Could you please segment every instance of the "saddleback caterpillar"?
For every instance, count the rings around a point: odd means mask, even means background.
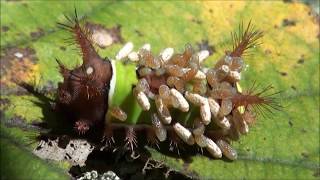
[[[133,152],[141,145],[141,141],[151,146],[160,148],[161,143],[168,143],[168,150],[179,152],[186,147],[204,150],[216,159],[224,156],[232,160],[237,159],[237,152],[230,146],[230,142],[249,132],[249,126],[255,122],[258,114],[264,115],[280,108],[275,100],[274,93],[270,93],[271,86],[260,88],[254,84],[248,91],[241,91],[238,83],[241,79],[241,73],[245,68],[244,57],[250,49],[256,46],[263,33],[255,29],[250,22],[247,26],[239,25],[239,32],[232,33],[233,48],[217,61],[214,67],[203,67],[203,61],[210,55],[207,50],[196,52],[188,43],[182,53],[174,53],[174,48],[166,48],[158,56],[151,52],[149,43],[145,45],[137,51],[133,51],[133,45],[130,41],[119,51],[114,60],[101,58],[93,46],[94,42],[90,36],[90,30],[81,26],[76,13],[74,18],[67,17],[68,24],[58,24],[64,29],[70,32],[82,53],[83,64],[75,69],[68,69],[57,60],[63,80],[58,86],[57,107],[73,124],[76,131],[80,134],[85,135],[91,130],[96,128],[103,130],[102,140],[107,148],[112,148],[118,141],[124,147]],[[122,132],[122,136],[118,136],[117,132]]]

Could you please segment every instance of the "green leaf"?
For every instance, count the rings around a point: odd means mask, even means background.
[[[191,162],[184,164],[180,162],[174,163],[175,159],[166,157],[165,161],[174,168],[186,173],[192,172],[203,178],[236,179],[319,179],[319,151],[320,147],[319,126],[319,41],[317,37],[319,33],[319,26],[309,7],[301,3],[270,2],[220,1],[190,2],[186,3],[181,1],[167,2],[124,2],[86,2],[58,1],[49,3],[32,1],[5,2],[1,1],[1,56],[5,55],[6,50],[11,47],[28,47],[34,49],[37,59],[34,70],[31,74],[37,77],[39,87],[46,86],[50,81],[55,85],[62,79],[56,68],[55,56],[70,67],[80,64],[80,57],[74,46],[67,46],[62,39],[68,37],[67,33],[56,28],[55,21],[64,22],[63,13],[72,14],[75,5],[80,16],[86,15],[88,21],[109,27],[122,25],[121,34],[125,41],[132,41],[137,48],[147,42],[151,44],[153,52],[158,52],[162,49],[169,46],[182,51],[185,44],[190,43],[194,46],[202,40],[208,40],[210,45],[214,46],[216,52],[206,61],[206,66],[211,66],[232,46],[230,32],[236,29],[242,21],[247,22],[251,19],[254,25],[265,32],[262,45],[254,49],[251,56],[246,57],[247,70],[243,74],[241,84],[244,89],[250,86],[254,80],[265,85],[271,84],[277,89],[283,91],[281,100],[285,107],[282,112],[278,112],[271,118],[259,118],[247,136],[242,137],[240,141],[232,144],[239,153],[239,159],[233,162],[228,162],[221,160],[215,160],[200,156],[193,157]],[[15,116],[22,116],[28,123],[34,120],[40,120],[43,115],[37,106],[32,103],[32,98],[17,95],[13,94],[7,97],[11,104],[0,106],[7,118]],[[3,145],[7,147],[3,152],[7,152],[6,161],[13,161],[15,166],[21,162],[14,158],[16,153],[27,154],[26,149],[21,149],[4,139]],[[122,45],[115,44],[108,48],[99,51],[100,55],[113,58]],[[43,35],[33,38],[30,33],[39,31],[43,30]],[[8,131],[15,135],[16,128],[3,127]],[[285,19],[294,22],[294,25],[285,25]],[[22,108],[20,102],[25,102],[29,105]],[[7,170],[12,172],[12,166],[7,166]],[[29,169],[30,175],[37,172]],[[155,158],[162,155],[155,153]],[[9,30],[3,31],[5,25]],[[12,155],[8,148],[13,149]],[[41,164],[39,159],[34,162]],[[38,177],[44,177],[42,173]]]
[[[21,138],[26,138],[18,134],[20,133],[18,129],[14,135],[8,134],[5,129],[1,128],[1,136],[0,140],[1,154],[0,152],[1,160],[1,179],[46,179],[50,180],[57,179],[69,179],[70,177],[61,169],[53,166],[36,157],[31,153],[29,149],[23,146],[21,142]],[[20,138],[17,141],[16,138]]]

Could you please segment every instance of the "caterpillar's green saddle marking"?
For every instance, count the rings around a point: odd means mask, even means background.
[[[135,99],[132,92],[132,88],[137,82],[138,81],[136,75],[136,65],[134,64],[125,64],[121,61],[111,60],[113,69],[113,75],[110,86],[109,97],[109,105],[110,107],[114,106],[118,106],[127,113],[128,117],[129,118],[125,121],[131,124],[133,124],[137,123],[139,116],[142,111]]]

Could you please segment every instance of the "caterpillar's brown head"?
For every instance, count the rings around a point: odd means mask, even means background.
[[[83,62],[82,65],[73,69],[67,69],[58,59],[57,61],[59,65],[60,71],[63,77],[63,82],[58,84],[58,96],[57,101],[60,108],[74,124],[75,129],[80,133],[84,133],[90,129],[90,126],[94,126],[103,122],[108,106],[108,95],[110,83],[112,76],[112,67],[110,61],[105,60],[98,55],[91,42],[88,34],[88,30],[82,27],[79,22],[76,10],[75,15],[73,19],[66,17],[70,24],[57,23],[60,27],[72,33],[74,40],[81,50]]]

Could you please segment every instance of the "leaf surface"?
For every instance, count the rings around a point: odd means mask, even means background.
[[[169,2],[100,2],[96,1],[90,2],[54,2],[49,3],[32,1],[5,2],[1,1],[1,64],[10,61],[19,61],[18,57],[8,56],[9,50],[15,47],[21,49],[28,47],[35,51],[34,59],[27,56],[36,68],[20,77],[29,81],[34,80],[39,88],[55,88],[62,79],[57,70],[56,57],[69,67],[73,67],[81,62],[80,56],[73,45],[68,45],[62,40],[68,36],[67,32],[56,28],[55,21],[64,22],[63,13],[71,15],[75,4],[81,17],[87,16],[86,21],[104,25],[109,28],[121,24],[121,34],[125,41],[132,41],[137,49],[145,43],[150,43],[154,52],[158,52],[165,47],[173,47],[177,51],[183,51],[185,43],[190,43],[195,47],[203,40],[208,40],[209,44],[214,47],[214,52],[204,64],[211,66],[232,46],[230,32],[236,30],[239,24],[251,20],[255,26],[265,32],[262,45],[254,49],[251,56],[246,57],[247,70],[243,73],[241,84],[244,89],[249,87],[255,80],[264,85],[272,84],[277,90],[282,90],[281,99],[282,103],[285,107],[282,112],[277,112],[270,118],[259,118],[256,124],[250,129],[250,133],[239,141],[232,144],[239,153],[239,160],[232,162],[228,162],[221,160],[215,160],[200,156],[193,157],[191,162],[185,163],[166,156],[164,160],[174,168],[186,173],[192,172],[201,178],[240,179],[313,179],[319,178],[319,39],[319,23],[309,7],[301,3],[287,3],[278,1],[266,2],[219,1],[191,2],[187,3],[179,1]],[[25,139],[32,131],[25,125],[43,119],[44,113],[38,106],[36,98],[29,95],[20,95],[13,93],[7,93],[1,100],[0,108],[4,115],[0,121],[6,125],[1,128],[7,132],[6,138],[1,137],[1,145],[6,148],[1,151],[1,157],[5,157],[9,161],[16,156],[21,156],[24,161],[13,160],[14,165],[6,168],[14,167],[18,170],[26,166],[25,162],[44,169],[37,172],[30,169],[30,178],[34,172],[40,177],[50,171],[54,179],[56,171],[48,168],[39,160],[30,157],[28,150],[12,143],[7,138]],[[122,45],[114,44],[108,48],[98,52],[102,55],[113,58]],[[25,124],[14,123],[13,118],[19,116]],[[15,86],[8,83],[8,89],[1,88],[1,92],[8,91]],[[162,159],[160,154],[154,151],[154,157]],[[1,79],[1,83],[6,83],[5,79]],[[18,140],[18,144],[27,144]]]

